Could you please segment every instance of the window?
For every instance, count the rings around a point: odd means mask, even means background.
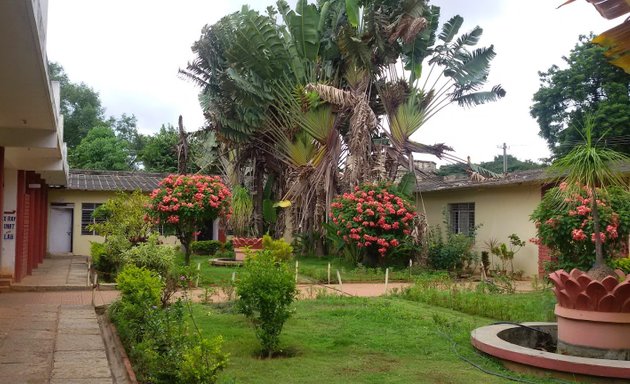
[[[452,233],[459,233],[467,235],[472,235],[475,225],[475,203],[455,203],[453,204],[448,204],[449,226]]]
[[[82,203],[81,229],[81,235],[96,235],[95,232],[88,229],[87,226],[91,224],[103,222],[105,218],[96,218],[92,215],[96,209],[103,204],[100,203]]]

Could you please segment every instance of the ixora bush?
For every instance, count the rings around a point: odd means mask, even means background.
[[[416,212],[411,202],[392,185],[383,185],[365,184],[354,188],[353,192],[343,194],[335,198],[331,205],[330,221],[326,227],[330,236],[336,237],[346,245],[356,249],[356,254],[363,259],[365,265],[382,264],[386,258],[394,259],[399,258],[406,262],[410,253],[413,242],[411,235],[419,216]]]
[[[134,366],[134,371],[140,383],[211,384],[217,381],[218,375],[227,363],[227,356],[222,350],[222,338],[209,339],[203,338],[200,334],[189,329],[189,322],[185,317],[186,304],[180,300],[167,307],[160,307],[160,291],[164,285],[155,272],[131,265],[124,268],[118,276],[117,281],[122,297],[110,306],[109,315],[117,329]]]
[[[297,294],[295,278],[287,264],[276,260],[270,251],[264,250],[256,253],[256,257],[250,257],[245,260],[244,270],[236,285],[238,297],[237,308],[242,313],[251,321],[255,328],[257,337],[261,343],[263,356],[272,357],[274,353],[278,351],[280,334],[284,324],[292,313],[291,306]]]
[[[218,176],[193,175],[170,175],[159,183],[159,187],[150,194],[150,202],[147,206],[147,219],[156,225],[160,225],[173,230],[184,248],[186,265],[190,263],[191,244],[195,232],[205,223],[221,217],[229,218],[231,194],[229,190]]]
[[[592,213],[592,195],[587,188],[575,188],[572,194],[561,193],[569,187],[563,182],[559,187],[553,188],[546,193],[540,204],[531,216],[537,228],[537,238],[531,240],[548,247],[557,261],[547,267],[551,271],[560,268],[567,270],[574,268],[587,270],[592,266],[595,253],[595,244],[594,223]],[[630,192],[622,188],[614,187],[605,191],[597,189],[597,204],[601,230],[600,237],[604,253],[609,259],[621,254],[624,249],[624,244],[630,229]]]

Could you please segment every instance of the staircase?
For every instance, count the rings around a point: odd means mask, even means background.
[[[12,276],[10,275],[0,275],[0,293],[3,292],[7,292],[11,290]]]

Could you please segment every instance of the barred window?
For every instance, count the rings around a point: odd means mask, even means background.
[[[88,225],[103,222],[105,218],[95,218],[93,214],[98,207],[102,205],[102,203],[82,203],[81,228],[81,235],[96,235],[95,232],[88,229]]]
[[[450,229],[452,233],[459,233],[467,235],[472,235],[475,227],[475,203],[456,203],[452,204],[448,204],[449,222]]]

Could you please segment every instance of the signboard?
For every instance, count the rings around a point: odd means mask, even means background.
[[[4,241],[11,240],[15,240],[16,224],[16,215],[15,211],[4,211],[3,216],[2,237]]]

